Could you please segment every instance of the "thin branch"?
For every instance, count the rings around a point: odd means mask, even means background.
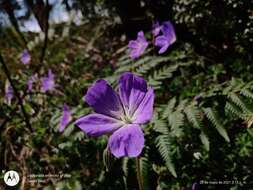
[[[42,64],[44,60],[46,52],[48,40],[48,36],[49,22],[49,16],[50,8],[48,0],[46,0],[46,9],[45,7],[46,12],[45,27],[45,31],[44,29],[45,35],[45,37],[43,46],[41,50],[40,63]]]
[[[14,84],[14,83],[11,78],[10,73],[5,63],[1,54],[0,52],[0,61],[3,67],[3,68],[8,80],[9,80],[11,86],[13,90],[15,95],[17,98],[23,114],[25,121],[26,124],[30,131],[33,132],[33,130],[30,123],[28,114],[26,113],[23,103],[22,98],[21,98],[17,89]]]

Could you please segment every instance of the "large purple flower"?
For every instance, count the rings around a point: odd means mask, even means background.
[[[71,113],[67,104],[64,104],[63,106],[63,110],[62,115],[60,121],[60,127],[59,131],[62,132],[69,123],[71,120]]]
[[[84,116],[78,119],[75,124],[90,136],[99,136],[108,133],[112,133],[108,142],[108,146],[111,153],[116,157],[120,157],[124,156],[131,157],[135,157],[140,154],[144,146],[144,135],[140,125],[146,123],[151,120],[153,114],[154,92],[152,88],[147,86],[146,80],[129,72],[122,74],[119,80],[119,88],[118,93],[114,91],[110,85],[104,80],[97,80],[94,85],[89,88],[85,97],[86,102],[92,107],[95,113]]]
[[[25,50],[21,53],[20,58],[21,62],[26,65],[30,63],[31,59],[31,57],[28,51],[26,50]]]
[[[148,47],[148,43],[144,35],[143,31],[139,31],[137,35],[137,39],[135,40],[131,40],[128,45],[128,46],[131,50],[130,52],[130,56],[132,59],[136,59],[137,58],[144,53],[145,49]]]
[[[41,80],[41,84],[42,84],[41,88],[42,92],[47,92],[49,90],[53,90],[55,88],[55,84],[54,75],[51,70],[51,68],[48,72],[48,76],[47,77],[43,77]]]
[[[163,23],[161,29],[162,33],[163,34],[157,37],[156,36],[155,42],[155,46],[161,47],[158,53],[161,54],[165,52],[171,44],[172,44],[176,41],[176,37],[174,28],[170,21],[168,21]]]

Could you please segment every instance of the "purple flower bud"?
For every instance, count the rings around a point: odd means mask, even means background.
[[[158,21],[156,22],[152,25],[152,33],[155,38],[157,35],[159,35],[159,34],[161,30],[162,26],[160,26]]]
[[[31,59],[31,57],[28,51],[26,50],[25,50],[21,53],[20,58],[21,62],[26,65],[30,63]]]
[[[130,55],[131,59],[135,59],[139,57],[143,54],[145,50],[148,46],[148,43],[144,35],[143,31],[139,31],[141,32],[138,32],[137,38],[138,39],[129,41],[128,47],[130,48]]]
[[[62,132],[63,132],[63,131],[67,125],[68,125],[71,120],[71,113],[68,106],[66,105],[68,104],[64,104],[63,106],[63,110],[62,115],[60,121],[60,127],[59,131]]]

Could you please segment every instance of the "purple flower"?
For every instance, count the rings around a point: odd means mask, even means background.
[[[71,113],[68,106],[66,105],[68,104],[64,104],[63,106],[63,110],[62,115],[60,121],[60,127],[59,131],[62,132],[71,120]]]
[[[161,30],[162,26],[159,25],[159,22],[155,22],[152,26],[152,31],[153,37],[154,35],[156,38],[157,34],[158,36]]]
[[[26,50],[25,50],[21,53],[20,58],[21,62],[26,65],[30,63],[31,59],[31,57],[28,51]]]
[[[165,52],[169,46],[175,42],[176,41],[176,37],[174,28],[171,22],[167,21],[162,24],[161,30],[163,34],[159,36],[155,39],[155,46],[161,47],[158,53],[161,54]]]
[[[12,98],[13,100],[14,95],[13,94],[13,90],[9,82],[6,82],[5,89],[5,97],[8,105],[9,104],[10,106],[11,103]]]
[[[153,112],[154,94],[153,88],[149,87],[144,79],[129,72],[127,72],[122,74],[119,80],[119,89],[116,93],[109,84],[104,80],[98,80],[89,88],[85,97],[86,102],[92,107],[95,113],[84,116],[78,119],[75,124],[90,136],[99,136],[108,133],[112,133],[108,142],[108,146],[111,153],[118,158],[123,156],[132,157],[136,157],[141,153],[144,146],[144,135],[140,125],[146,123],[152,119]]]
[[[48,92],[46,91],[51,90],[55,88],[54,74],[52,73],[51,68],[48,72],[48,76],[47,77],[43,77],[41,80],[42,86],[41,85],[42,91],[43,92]]]
[[[33,85],[33,84],[36,80],[37,78],[37,74],[34,74],[36,75],[32,75],[31,78],[30,76],[27,82],[28,90],[28,91],[32,91]]]
[[[131,40],[128,45],[128,46],[131,50],[130,52],[130,56],[132,59],[136,59],[137,58],[144,53],[145,49],[148,47],[148,43],[144,35],[143,31],[139,31],[137,35],[137,39],[135,40]]]

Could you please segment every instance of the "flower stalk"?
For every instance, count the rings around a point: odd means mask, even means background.
[[[136,158],[136,170],[137,178],[139,189],[140,190],[144,190],[143,187],[143,181],[141,173],[140,161],[141,161],[139,156],[137,157]]]

